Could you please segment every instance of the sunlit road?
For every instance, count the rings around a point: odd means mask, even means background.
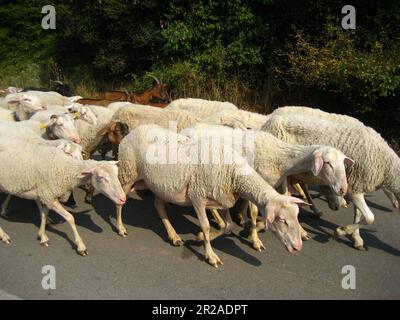
[[[393,212],[388,199],[379,191],[366,198],[376,217],[374,225],[362,229],[361,233],[368,248],[365,252],[354,250],[348,238],[336,241],[331,238],[336,226],[353,222],[352,208],[335,212],[329,210],[323,200],[316,200],[325,213],[321,219],[312,218],[304,210],[300,217],[305,229],[309,231],[313,239],[304,243],[302,251],[297,256],[289,254],[270,231],[260,234],[267,249],[259,254],[251,248],[241,227],[236,225],[232,235],[224,236],[213,242],[213,247],[224,263],[218,270],[203,262],[203,248],[193,240],[199,230],[192,208],[168,207],[172,222],[185,241],[185,246],[176,248],[169,244],[164,228],[152,205],[153,196],[148,192],[133,196],[124,209],[124,219],[130,236],[122,238],[115,233],[114,207],[110,201],[100,194],[95,195],[93,207],[82,202],[83,190],[77,189],[75,193],[79,208],[73,209],[80,234],[88,248],[89,256],[80,257],[74,250],[72,231],[66,223],[47,228],[51,246],[43,248],[36,239],[39,217],[34,202],[17,199],[12,200],[9,220],[0,219],[0,224],[13,240],[11,245],[0,244],[0,299],[245,299],[317,299],[400,298],[400,217],[398,212]],[[44,276],[41,272],[44,265],[53,265],[56,271],[56,290],[43,290],[41,283]],[[344,290],[341,285],[344,276],[341,272],[344,265],[354,265],[356,273],[356,290]],[[0,195],[0,201],[4,201],[4,195]],[[237,218],[233,209],[232,216]]]

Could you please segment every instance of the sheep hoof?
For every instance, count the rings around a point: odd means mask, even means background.
[[[303,234],[302,236],[302,240],[305,241],[307,241],[311,239],[311,237],[307,234]]]
[[[335,230],[334,235],[333,233],[333,238],[334,240],[338,240],[340,237],[341,236],[339,232],[337,231],[339,230]]]
[[[1,240],[6,244],[8,245],[11,244],[11,240],[9,236],[7,235],[5,235]]]
[[[223,263],[220,259],[215,253],[213,256],[208,257],[207,262],[211,265],[216,268],[220,267],[218,266],[221,265],[222,267]]]
[[[176,237],[178,238],[170,239],[170,240],[174,246],[182,246],[184,242],[180,237]]]
[[[358,245],[360,246],[355,246],[356,249],[360,251],[366,251],[366,248],[362,245]]]
[[[261,252],[266,249],[262,242],[260,241],[257,243],[253,243],[253,247],[256,251]]]
[[[49,246],[48,241],[43,241],[45,242],[40,242],[40,245],[46,247],[48,247]]]
[[[263,251],[264,249],[265,251],[265,246],[262,244],[258,245],[260,246],[254,245],[253,244],[253,248],[257,250],[259,252]]]
[[[128,236],[128,232],[125,230],[119,230],[118,233],[121,237],[125,237],[124,238]]]
[[[1,217],[6,218],[8,217],[7,211],[1,211],[0,214]]]
[[[88,255],[88,251],[86,249],[84,250],[78,250],[78,253],[82,256],[87,256]]]

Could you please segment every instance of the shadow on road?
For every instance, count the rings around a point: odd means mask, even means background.
[[[299,220],[302,224],[304,229],[312,236],[313,240],[317,241],[321,243],[326,243],[333,240],[333,235],[335,230],[339,225],[330,222],[322,218],[317,218],[309,211],[302,209],[299,215]],[[373,230],[368,230],[361,227],[360,230],[360,234],[364,241],[366,249],[373,248],[384,251],[388,253],[396,256],[400,256],[400,250],[397,249],[382,241],[376,236],[373,233],[377,232]],[[337,241],[346,245],[351,248],[354,248],[352,240],[350,236],[346,237],[342,237],[336,240]],[[330,232],[326,232],[325,228],[331,230]]]

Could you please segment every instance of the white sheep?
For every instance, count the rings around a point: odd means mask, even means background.
[[[64,139],[72,141],[79,144],[80,140],[78,132],[75,126],[73,117],[69,114],[65,114],[61,115],[54,115],[45,123],[30,119],[29,120],[14,122],[0,121],[0,129],[3,130],[5,136],[10,135],[13,130],[16,137],[24,135],[26,136],[26,142],[30,139],[37,139],[37,136],[52,140],[59,139]]]
[[[46,146],[51,146],[62,151],[67,155],[74,159],[83,160],[82,155],[82,147],[79,145],[70,141],[62,139],[52,140],[46,140],[39,137],[39,139],[34,139],[30,138],[28,143],[24,136],[19,136],[15,137],[14,135],[7,135],[7,139],[10,144],[10,147],[14,148],[16,144],[22,144],[26,143],[35,144]],[[0,216],[7,216],[8,206],[12,196],[8,195],[1,206]],[[69,198],[71,193],[69,193],[61,197],[61,201],[65,202],[64,200]],[[47,241],[42,241],[41,244],[47,246]],[[0,133],[2,137],[4,137],[3,133],[0,128]],[[10,131],[5,133],[10,134]],[[4,139],[3,141],[3,148],[4,146]],[[40,207],[37,208],[40,210]]]
[[[62,151],[51,147],[31,144],[16,144],[12,148],[8,139],[0,138],[0,162],[2,166],[0,173],[0,191],[23,198],[35,200],[41,209],[42,222],[40,227],[39,234],[41,241],[46,241],[45,224],[47,213],[49,209],[59,213],[69,224],[73,231],[78,253],[82,255],[87,255],[86,247],[76,228],[74,217],[60,204],[59,198],[71,192],[76,187],[90,182],[93,186],[117,204],[122,205],[127,200],[118,180],[118,168],[115,162],[108,161],[80,160],[73,159]]]
[[[204,119],[218,112],[225,111],[235,111],[239,108],[233,104],[229,102],[224,102],[208,100],[193,98],[182,98],[173,101],[164,109],[169,110],[184,110],[192,113],[201,119]]]
[[[79,136],[81,140],[81,144],[83,148],[83,151],[87,159],[95,151],[97,147],[100,143],[105,133],[104,129],[111,123],[113,118],[114,112],[110,111],[103,107],[100,107],[107,112],[101,112],[97,109],[89,108],[95,115],[97,119],[95,124],[90,124],[82,119],[77,119],[75,122],[75,126],[77,129]]]
[[[247,129],[260,130],[264,123],[267,121],[268,117],[265,115],[253,112],[242,110],[232,110],[228,111],[221,111],[214,114],[202,120],[202,123],[215,124],[229,126],[233,128]]]
[[[52,105],[56,105],[65,106],[71,104],[71,101],[69,97],[66,97],[54,91],[37,91],[31,90],[33,91],[26,91],[27,94],[33,95],[39,98],[45,106]]]
[[[30,118],[30,119],[42,122],[46,122],[50,119],[52,115],[61,115],[67,113],[72,113],[75,119],[80,119],[89,123],[93,125],[97,124],[97,117],[91,109],[85,106],[75,103],[65,107],[57,106],[49,106],[43,111],[39,111],[34,113]]]
[[[361,121],[357,119],[350,116],[345,115],[326,112],[319,109],[301,106],[285,106],[277,109],[272,113],[275,115],[290,115],[299,114],[312,116],[329,121],[337,122],[341,124],[348,124],[352,126],[355,125],[365,126]],[[328,204],[331,208],[340,207],[346,207],[347,205],[345,199],[337,196],[327,189],[323,191],[324,196],[327,198]],[[383,188],[384,193],[388,197],[392,204],[394,208],[399,209],[399,203],[393,193]],[[308,192],[306,186],[302,185],[305,193],[305,196],[309,202],[311,202],[314,213],[320,215],[321,211],[316,208],[313,202],[311,197]]]
[[[205,212],[206,208],[227,209],[234,205],[238,197],[242,197],[257,204],[265,220],[277,234],[290,252],[295,252],[301,249],[302,243],[300,232],[300,226],[297,219],[298,209],[296,203],[304,203],[302,200],[282,195],[278,193],[250,167],[244,158],[239,156],[228,144],[218,143],[209,149],[200,150],[213,157],[214,161],[204,161],[195,157],[182,159],[178,155],[194,155],[198,149],[197,140],[178,134],[173,134],[168,130],[155,125],[142,125],[131,131],[122,141],[119,147],[119,178],[126,194],[130,189],[137,190],[148,187],[156,196],[156,208],[166,227],[170,240],[179,238],[169,221],[165,211],[164,202],[169,202],[183,206],[193,205],[200,223],[204,237],[205,255],[208,262],[215,267],[222,263],[211,247],[210,242],[212,236],[209,223]],[[117,228],[120,234],[126,235],[126,230],[122,223],[121,215],[122,205],[117,205]],[[226,152],[232,156],[231,162],[226,162],[224,156]],[[227,223],[231,221],[227,213]],[[172,154],[166,150],[173,150]]]
[[[3,121],[15,121],[15,112],[13,111],[2,108],[0,108],[0,120]]]
[[[169,110],[143,105],[127,105],[117,110],[112,117],[112,121],[125,123],[129,128],[131,130],[143,124],[155,124],[167,129],[172,125],[176,125],[178,133],[185,128],[192,126],[200,121],[200,119],[191,113],[183,110]]]
[[[336,194],[342,196],[347,192],[347,185],[345,168],[345,164],[350,164],[354,163],[340,151],[332,147],[321,145],[294,145],[283,142],[268,132],[260,131],[243,131],[239,129],[233,129],[229,127],[217,125],[198,124],[191,128],[185,129],[180,133],[207,141],[211,144],[213,139],[217,139],[221,141],[227,141],[249,160],[249,163],[261,177],[276,189],[280,187],[285,191],[288,176],[304,173],[308,173],[318,180],[319,184],[329,186],[334,190]],[[256,229],[257,212],[256,207],[250,205],[252,222],[251,226],[250,235],[253,246],[256,250],[260,251],[265,248],[258,236]],[[302,230],[302,235],[303,239],[309,239],[306,231]],[[240,213],[246,214],[245,210]]]
[[[19,93],[15,94],[7,95],[6,98],[7,105],[5,109],[9,110],[2,110],[2,120],[13,121],[19,121],[28,119],[32,113],[40,110],[44,110],[45,107],[40,100],[36,96],[26,93]]]
[[[111,110],[115,112],[119,109],[125,106],[134,106],[135,104],[128,102],[114,102],[110,103],[107,107],[107,109]]]
[[[296,114],[280,115],[274,112],[269,117],[263,128],[286,142],[296,144],[313,144],[317,143],[329,145],[339,149],[354,160],[356,164],[348,169],[348,193],[355,206],[355,215],[354,224],[343,227],[337,228],[335,233],[336,237],[346,234],[351,234],[356,248],[360,250],[364,249],[363,240],[359,234],[359,224],[363,215],[368,225],[374,222],[374,215],[365,202],[364,193],[371,192],[383,188],[393,193],[398,201],[400,197],[400,160],[396,153],[391,149],[383,138],[374,130],[353,120],[347,122],[344,116],[342,121],[330,121],[317,116]]]

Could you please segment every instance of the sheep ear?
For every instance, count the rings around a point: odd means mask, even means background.
[[[118,165],[119,161],[106,161],[109,163],[114,165]]]
[[[79,174],[79,178],[81,179],[86,177],[90,177],[92,174],[93,176],[94,168],[90,168],[88,169],[87,169],[83,171]]]
[[[354,165],[355,161],[352,159],[346,156],[345,155],[344,162],[345,165],[350,167],[350,166]]]
[[[300,206],[310,206],[312,205],[299,198],[290,196],[289,198],[288,196],[289,203],[294,204],[296,204]]]
[[[318,153],[314,155],[314,157],[311,170],[315,177],[316,176],[320,173],[320,172],[323,166],[324,162],[321,154]]]
[[[276,207],[274,205],[268,204],[265,211],[266,216],[264,217],[265,221],[266,219],[265,224],[267,226],[269,222],[269,224],[272,224],[275,219],[275,211]]]

